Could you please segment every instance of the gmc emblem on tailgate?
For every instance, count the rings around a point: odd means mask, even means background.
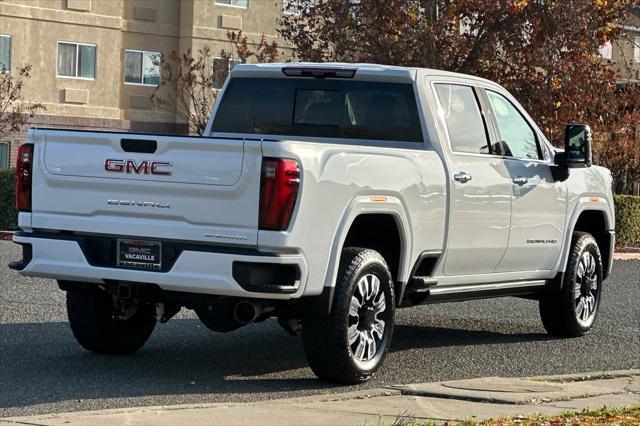
[[[143,160],[139,162],[130,159],[126,160],[116,159],[106,159],[104,165],[105,170],[109,172],[160,175],[170,176],[172,173],[168,168],[172,167],[172,162],[164,162]]]

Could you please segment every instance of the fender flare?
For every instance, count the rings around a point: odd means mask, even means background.
[[[587,211],[598,211],[603,212],[605,219],[607,231],[613,230],[615,226],[611,212],[612,207],[604,197],[589,197],[581,196],[578,200],[565,229],[568,231],[565,234],[562,249],[557,263],[554,269],[558,271],[558,275],[562,275],[565,271],[571,249],[571,243],[575,227],[581,214]]]
[[[400,252],[400,261],[398,267],[398,276],[394,277],[398,282],[406,281],[411,268],[410,256],[412,252],[412,241],[410,221],[403,204],[397,196],[379,195],[371,195],[359,196],[353,199],[345,209],[336,229],[333,240],[324,280],[324,293],[329,287],[333,290],[337,275],[341,252],[348,233],[356,218],[364,214],[387,214],[393,217],[398,227],[401,247]]]

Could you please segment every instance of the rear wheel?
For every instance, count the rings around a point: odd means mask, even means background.
[[[544,295],[540,300],[540,312],[543,324],[549,334],[565,337],[576,337],[584,335],[590,331],[597,317],[602,292],[603,278],[603,271],[601,255],[597,243],[591,234],[583,232],[575,232],[572,241],[572,246],[566,270],[564,275],[561,293],[553,293]]]
[[[343,250],[335,291],[334,303],[330,314],[304,318],[302,331],[305,351],[310,367],[319,378],[330,381],[348,384],[356,384],[369,380],[382,363],[392,338],[395,301],[391,275],[385,261],[379,253],[370,249],[351,248]]]
[[[142,347],[151,335],[156,323],[154,306],[150,304],[133,303],[120,306],[116,308],[112,297],[108,294],[99,290],[93,291],[75,291],[67,291],[67,313],[72,332],[79,344],[89,351],[105,354],[130,354]]]

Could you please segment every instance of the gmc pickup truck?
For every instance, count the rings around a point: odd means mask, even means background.
[[[381,365],[391,343],[395,309],[423,304],[513,295],[538,301],[543,325],[551,335],[574,337],[589,333],[597,316],[605,279],[611,270],[615,228],[610,172],[592,164],[589,126],[567,125],[564,150],[555,149],[516,99],[498,84],[476,77],[426,69],[339,63],[258,64],[235,66],[219,97],[203,137],[32,129],[20,149],[17,167],[17,201],[20,229],[12,240],[22,246],[23,258],[9,265],[23,276],[55,278],[66,293],[70,327],[81,346],[96,353],[129,354],[142,347],[158,322],[166,322],[183,308],[192,309],[211,331],[226,332],[273,317],[291,334],[301,333],[308,362],[318,378],[341,383],[366,382]]]

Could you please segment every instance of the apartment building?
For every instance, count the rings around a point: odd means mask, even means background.
[[[124,131],[179,133],[185,131],[185,125],[177,122],[175,113],[154,109],[150,99],[160,79],[160,71],[154,59],[174,51],[197,50],[207,45],[215,52],[230,48],[226,32],[242,30],[252,41],[264,33],[269,41],[277,39],[276,26],[287,0],[0,0],[0,66],[11,71],[26,63],[33,65],[32,76],[23,89],[23,99],[44,104],[47,109],[33,120],[31,125],[38,126]],[[27,130],[0,140],[0,168],[14,164],[18,145]]]
[[[601,53],[605,60],[611,60],[612,68],[620,74],[620,84],[632,82],[640,82],[640,7],[634,7],[630,9],[629,20],[623,24],[623,28],[625,35],[622,39],[615,43],[610,43],[606,45],[601,49]]]

